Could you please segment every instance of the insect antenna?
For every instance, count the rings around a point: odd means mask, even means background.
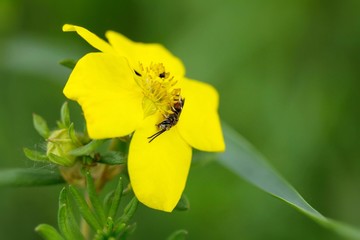
[[[148,137],[149,140],[150,138],[149,143],[151,142],[157,137],[166,131],[166,129],[163,129],[159,131],[152,135],[153,136]]]

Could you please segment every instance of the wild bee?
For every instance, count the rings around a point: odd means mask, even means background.
[[[152,135],[153,136],[148,137],[149,141],[149,143],[166,131],[170,130],[172,127],[176,125],[178,121],[182,111],[185,101],[185,99],[180,97],[176,100],[176,101],[171,108],[172,113],[166,116],[164,116],[165,118],[166,119],[156,125],[158,127],[159,131]]]

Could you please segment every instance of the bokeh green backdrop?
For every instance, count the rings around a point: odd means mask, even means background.
[[[61,92],[70,71],[58,65],[59,60],[67,58],[77,59],[93,49],[73,33],[61,33],[61,27],[65,22],[85,26],[102,37],[107,29],[118,31],[137,41],[162,43],[183,60],[187,68],[187,76],[214,84],[221,94],[220,112],[222,117],[255,145],[316,209],[329,217],[360,226],[360,146],[359,142],[360,130],[360,0],[336,0],[258,0],[252,1],[234,0],[212,1],[206,0],[162,1],[132,0],[104,1],[74,0],[52,1],[0,0],[0,168],[22,167],[37,168],[43,167],[24,159],[22,146],[41,149],[43,142],[32,127],[32,111],[41,114],[54,126],[61,105],[65,99]],[[191,170],[186,190],[191,203],[191,211],[171,214],[162,213],[141,207],[136,214],[138,229],[131,239],[163,239],[173,231],[182,228],[189,230],[189,239],[340,239],[285,204],[253,187],[214,162]],[[32,231],[38,223],[56,224],[57,199],[60,186],[8,189],[0,189],[0,239],[41,239]],[[72,112],[79,120],[81,115],[77,104],[71,104]]]

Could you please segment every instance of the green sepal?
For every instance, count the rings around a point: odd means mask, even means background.
[[[49,161],[49,160],[45,153],[43,153],[33,150],[27,148],[23,148],[24,153],[27,158],[34,161],[45,162]]]
[[[171,234],[167,239],[168,240],[184,240],[186,239],[188,235],[188,231],[181,229],[182,230],[178,230]]]
[[[186,195],[183,194],[180,199],[175,208],[175,210],[181,211],[185,211],[189,209],[190,207],[190,203]]]
[[[126,161],[127,157],[123,154],[119,152],[115,151],[109,151],[107,152],[101,155],[101,156],[98,162],[110,165],[118,165],[126,163]]]
[[[52,162],[62,166],[68,167],[73,165],[74,163],[74,161],[69,159],[69,158],[59,156],[52,153],[49,153],[48,156],[49,160]]]
[[[68,133],[71,140],[76,146],[82,146],[81,142],[80,141],[76,135],[76,133],[74,127],[74,123],[71,123],[68,129]]]
[[[101,223],[105,224],[106,222],[106,218],[104,209],[100,201],[96,192],[96,191],[93,179],[89,171],[88,171],[85,173],[86,177],[87,189],[90,201],[95,213],[96,213],[97,216]]]
[[[73,150],[68,153],[69,154],[73,156],[79,156],[88,155],[94,152],[105,140],[92,140],[91,142],[81,147],[77,148]]]
[[[53,171],[46,169],[8,169],[4,170],[0,170],[0,187],[20,187],[37,186],[52,185],[57,184],[64,183],[64,180],[58,171]]]
[[[91,210],[89,206],[87,205],[86,201],[81,195],[77,189],[70,185],[69,188],[70,191],[75,201],[75,202],[79,208],[79,210],[81,214],[85,220],[93,230],[95,230],[102,229],[101,225],[94,214]]]
[[[124,214],[120,217],[119,222],[127,223],[133,216],[137,208],[138,204],[138,199],[135,197],[132,198],[132,199],[127,205],[124,210]]]
[[[64,128],[69,128],[69,127],[71,123],[70,119],[70,115],[69,111],[68,102],[64,102],[64,103],[61,108],[60,114],[61,118],[61,122]]]
[[[65,59],[61,61],[60,60],[59,64],[72,70],[76,65],[76,61],[71,59]]]
[[[39,224],[35,229],[35,231],[41,235],[43,239],[48,240],[65,240],[55,228],[47,224]]]
[[[33,124],[35,129],[39,134],[41,136],[45,139],[47,139],[50,135],[50,131],[48,127],[47,123],[41,116],[34,113],[33,114]]]
[[[123,188],[123,181],[121,177],[120,177],[114,193],[112,197],[111,205],[108,213],[108,217],[112,218],[113,219],[115,218],[120,202],[122,194]]]

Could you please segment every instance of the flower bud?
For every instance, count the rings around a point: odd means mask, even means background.
[[[71,139],[69,135],[68,129],[61,129],[51,132],[51,133],[48,139],[47,148],[47,155],[51,161],[59,165],[64,166],[71,166],[75,163],[76,157],[69,154],[70,151],[76,148],[76,146]]]

